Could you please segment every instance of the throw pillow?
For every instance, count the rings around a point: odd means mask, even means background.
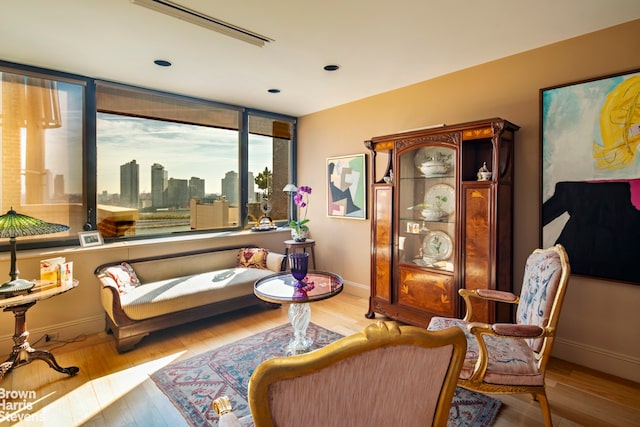
[[[238,267],[252,268],[263,269],[267,269],[267,260],[268,250],[263,248],[243,248],[239,250],[238,257]]]
[[[120,265],[113,266],[106,268],[106,273],[114,280],[117,285],[118,289],[121,294],[125,294],[126,293],[133,288],[141,284],[136,274],[131,265],[123,261]]]

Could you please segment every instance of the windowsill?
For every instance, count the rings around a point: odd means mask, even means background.
[[[59,247],[34,249],[17,249],[18,258],[42,257],[56,254],[73,253],[114,249],[124,247],[130,248],[147,246],[161,244],[168,244],[188,241],[197,242],[209,240],[214,240],[250,235],[262,236],[285,232],[290,233],[290,227],[278,227],[277,229],[266,231],[256,232],[249,230],[231,231],[216,233],[181,234],[181,235],[145,239],[109,242],[99,245],[86,247],[76,246]],[[10,260],[10,251],[5,251],[0,256],[1,261]]]

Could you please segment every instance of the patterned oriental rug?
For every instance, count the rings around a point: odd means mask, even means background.
[[[293,336],[291,325],[286,324],[237,341],[208,352],[168,365],[152,374],[151,378],[177,408],[190,426],[217,426],[218,418],[211,405],[213,400],[222,395],[226,395],[230,398],[234,412],[240,419],[243,425],[251,426],[250,412],[246,398],[249,380],[253,371],[261,362],[270,358],[284,356],[284,348]],[[488,396],[457,387],[449,417],[449,426],[483,427],[492,425],[502,402]],[[307,328],[307,335],[313,338],[313,350],[322,347],[343,336],[312,323]]]

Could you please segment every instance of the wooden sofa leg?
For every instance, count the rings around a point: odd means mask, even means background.
[[[131,350],[145,337],[150,334],[147,333],[124,338],[120,338],[116,337],[116,347],[119,353],[123,353]]]

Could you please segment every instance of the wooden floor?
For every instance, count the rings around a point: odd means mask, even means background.
[[[0,398],[0,415],[13,417],[13,421],[4,420],[0,425],[48,426],[161,426],[174,427],[187,425],[184,419],[149,377],[151,373],[176,360],[187,358],[272,327],[288,322],[287,306],[275,310],[253,309],[244,312],[221,316],[155,333],[144,339],[135,350],[122,354],[116,353],[112,337],[103,333],[77,339],[70,344],[52,343],[47,346],[31,341],[36,349],[51,349],[61,366],[79,366],[80,372],[75,378],[53,371],[45,362],[37,361],[12,371],[2,380],[0,391],[4,396],[21,391],[29,393],[15,399]],[[558,360],[553,360],[547,375],[547,388],[555,426],[640,426],[640,384],[613,377]],[[345,293],[333,298],[312,304],[312,322],[345,335],[360,331],[373,321],[364,317],[368,300]],[[498,396],[504,402],[494,426],[543,426],[542,416],[538,404],[525,395],[517,396]]]

